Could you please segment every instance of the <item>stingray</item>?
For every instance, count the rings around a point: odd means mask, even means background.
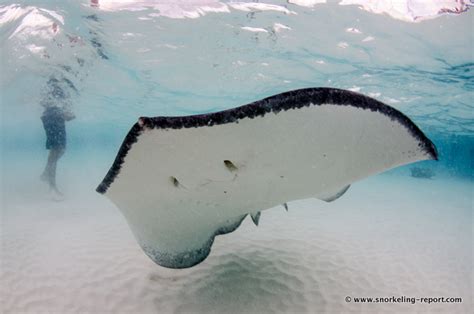
[[[436,147],[407,116],[386,104],[358,93],[334,88],[310,88],[285,92],[240,107],[212,113],[186,116],[141,117],[133,126],[124,140],[110,169],[97,189],[114,203],[122,212],[142,249],[156,263],[167,268],[187,268],[202,262],[209,254],[215,237],[236,230],[248,214],[257,226],[263,210],[280,205],[288,210],[287,202],[300,199],[315,198],[329,202],[341,197],[353,182],[398,166],[423,160],[437,159]]]

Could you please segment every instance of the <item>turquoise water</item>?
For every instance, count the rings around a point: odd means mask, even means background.
[[[228,313],[306,312],[313,313],[437,311],[448,313],[470,313],[472,292],[472,195],[474,179],[474,98],[473,11],[429,17],[421,21],[390,12],[376,14],[352,5],[341,6],[337,0],[307,8],[282,1],[236,3],[212,1],[140,1],[147,6],[122,4],[119,11],[110,0],[101,0],[101,8],[91,7],[88,0],[23,1],[19,4],[0,0],[0,105],[1,111],[0,162],[1,204],[0,293],[6,313],[70,312],[92,312],[169,313],[173,312]],[[401,167],[353,184],[346,194],[335,202],[327,203],[313,199],[290,202],[288,213],[281,207],[263,211],[258,228],[247,218],[233,234],[217,237],[210,256],[202,263],[187,270],[170,270],[155,265],[141,250],[117,206],[94,191],[110,167],[127,132],[140,116],[192,115],[231,108],[289,90],[321,86],[348,89],[373,97],[405,113],[436,144],[440,161],[425,161]],[[47,186],[39,179],[47,158],[40,103],[53,94],[47,83],[52,78],[60,79],[63,96],[57,103],[68,102],[77,118],[67,123],[67,151],[58,164],[57,182],[65,198],[60,203],[50,198]],[[463,297],[460,304],[383,304],[363,306],[345,301],[345,297],[393,297]]]
[[[442,170],[457,176],[472,177],[474,121],[473,90],[472,19],[471,11],[458,15],[447,15],[418,23],[411,23],[363,11],[354,6],[339,6],[333,2],[310,9],[276,1],[272,3],[291,10],[291,14],[277,11],[253,10],[249,12],[233,10],[228,13],[210,13],[195,19],[177,19],[152,15],[158,11],[151,9],[140,11],[108,11],[96,9],[75,1],[32,1],[27,4],[11,6],[5,11],[24,10],[17,17],[3,24],[1,29],[2,43],[2,149],[7,160],[9,152],[19,150],[41,155],[44,137],[39,117],[42,109],[39,104],[45,93],[47,80],[51,76],[68,79],[78,91],[68,91],[77,119],[68,124],[69,148],[71,155],[93,149],[112,158],[127,131],[139,116],[184,115],[208,112],[234,107],[277,93],[298,88],[324,86],[355,90],[378,99],[404,112],[434,141],[440,151],[440,162],[424,162],[425,166]],[[21,29],[24,17],[38,15],[47,18],[46,24]],[[59,31],[48,38],[29,33],[36,27],[39,32],[51,32],[51,23],[59,24]],[[45,11],[35,14],[35,7],[55,11],[63,17],[64,24]],[[245,27],[259,28],[259,32],[247,31]],[[275,22],[288,27],[276,29]]]

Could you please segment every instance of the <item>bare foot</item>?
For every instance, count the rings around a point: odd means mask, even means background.
[[[40,177],[40,180],[44,182],[47,182],[48,181],[48,177],[46,173],[44,172],[43,172]]]
[[[50,193],[52,200],[57,201],[63,201],[64,199],[64,195],[56,188],[52,188],[50,191]]]

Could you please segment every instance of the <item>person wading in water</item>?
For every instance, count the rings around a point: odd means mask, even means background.
[[[56,177],[57,162],[62,157],[65,152],[66,146],[66,130],[65,123],[72,120],[76,117],[72,112],[69,100],[69,95],[62,85],[66,82],[66,85],[75,89],[71,82],[66,79],[60,80],[52,77],[47,82],[48,92],[40,104],[45,108],[41,118],[46,135],[46,148],[49,152],[46,165],[40,178],[48,184],[51,192],[55,198],[61,198],[62,194],[57,188]]]

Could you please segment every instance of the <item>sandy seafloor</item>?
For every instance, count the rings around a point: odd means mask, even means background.
[[[289,203],[289,213],[281,207],[263,211],[259,228],[248,217],[236,232],[217,237],[210,256],[198,266],[184,270],[170,270],[156,265],[141,251],[119,210],[103,196],[94,192],[95,184],[102,174],[91,170],[87,162],[74,164],[67,155],[59,168],[59,181],[66,195],[63,202],[52,202],[34,170],[29,178],[14,176],[20,164],[8,167],[3,162],[3,173],[10,181],[2,180],[2,207],[1,294],[4,313],[308,313],[385,312],[389,313],[414,312],[469,313],[472,309],[472,222],[473,182],[440,175],[431,180],[414,178],[396,173],[379,175],[354,184],[344,196],[332,203],[310,200]],[[462,297],[462,303],[440,304],[404,303],[362,304],[344,301],[348,297]],[[39,157],[28,166],[40,169],[42,161]]]
[[[460,136],[472,137],[472,13],[449,15],[409,25],[394,18],[409,21],[420,18],[419,9],[429,19],[449,2],[451,10],[465,6],[461,1],[433,1],[442,7],[424,6],[422,1],[405,1],[419,6],[403,6],[403,1],[386,1],[383,7],[375,1],[351,0],[344,3],[366,3],[368,11],[384,12],[395,18],[329,2],[313,10],[289,5],[297,14],[271,9],[261,13],[263,3],[233,4],[228,15],[211,14],[212,7],[199,11],[199,0],[181,10],[183,14],[208,12],[204,18],[178,20],[158,17],[156,11],[134,10],[110,13],[84,8],[78,1],[63,1],[54,9],[54,1],[38,1],[36,6],[13,11],[0,34],[4,40],[1,71],[0,198],[0,313],[332,313],[473,313],[473,192],[471,143]],[[412,178],[402,171],[379,175],[354,184],[344,196],[332,203],[313,200],[289,202],[289,213],[280,207],[263,211],[259,228],[248,217],[236,232],[217,237],[210,256],[198,266],[184,270],[168,270],[153,263],[140,249],[119,210],[106,198],[94,191],[109,167],[125,133],[138,116],[194,114],[224,109],[287,90],[312,86],[326,86],[356,90],[393,105],[406,114],[436,143],[440,152],[440,164],[454,166],[471,176],[469,180],[438,172],[433,180]],[[66,200],[53,202],[39,177],[46,158],[40,114],[40,95],[50,74],[72,78],[69,66],[78,71],[74,82],[81,92],[72,98],[79,123],[68,126],[70,148],[59,164],[58,181]],[[355,303],[355,297],[462,298],[462,303]],[[101,0],[101,4],[125,1]],[[78,35],[84,40],[71,45]],[[325,1],[287,1],[305,3]],[[55,22],[59,32],[50,26]]]

